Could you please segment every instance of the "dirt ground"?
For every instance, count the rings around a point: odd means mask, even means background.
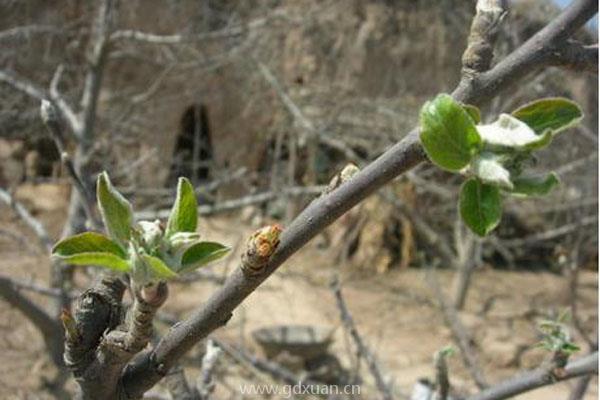
[[[230,343],[242,344],[250,351],[259,351],[250,333],[260,327],[284,324],[307,324],[335,329],[332,351],[347,368],[352,361],[354,350],[339,322],[339,312],[328,284],[333,274],[340,273],[344,296],[361,334],[377,357],[387,378],[391,380],[399,394],[409,393],[417,378],[433,378],[432,354],[453,341],[425,283],[423,269],[396,270],[378,276],[368,269],[350,270],[330,263],[331,251],[312,244],[291,259],[238,309],[226,327],[216,332],[215,336]],[[465,309],[460,315],[475,340],[486,378],[492,383],[509,377],[521,370],[538,366],[545,356],[544,351],[533,347],[540,340],[535,324],[546,315],[569,307],[568,281],[560,275],[542,272],[504,271],[482,269],[475,274]],[[56,372],[46,358],[41,334],[16,311],[0,301],[0,399],[52,399],[43,382],[53,378]],[[25,238],[23,243],[0,233],[0,274],[47,283],[49,266],[48,259],[41,251],[31,254],[36,242],[31,234],[7,207],[0,207],[0,228]],[[165,311],[182,319],[202,304],[219,284],[199,280],[193,283],[172,285]],[[66,192],[55,187],[36,189],[37,195],[28,197],[26,192],[17,195],[36,210],[36,214],[49,228],[52,235],[58,235],[65,209],[43,199],[66,197]],[[237,249],[252,228],[250,223],[240,224],[234,217],[215,217],[201,221],[200,230],[206,239],[219,240]],[[579,299],[580,316],[588,332],[595,332],[597,325],[598,286],[596,271],[582,271]],[[241,398],[234,385],[242,380],[263,382],[265,378],[252,375],[232,366],[231,360],[221,359],[216,398]],[[521,400],[566,399],[574,382],[566,382],[533,391],[517,398]],[[457,391],[475,390],[469,375],[462,366],[460,357],[457,353],[450,360],[450,381]],[[234,254],[208,269],[222,276],[237,265],[238,253]],[[369,373],[363,366],[364,385],[362,399],[375,398]],[[438,271],[439,279],[445,290],[450,290],[453,271]],[[201,349],[199,345],[185,363],[193,375]],[[598,398],[597,379],[593,379],[586,399]],[[42,304],[49,305],[49,299],[32,293],[31,298]],[[575,334],[575,341],[585,346]],[[74,383],[68,382],[67,388],[72,389]]]

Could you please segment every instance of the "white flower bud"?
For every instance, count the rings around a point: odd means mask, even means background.
[[[145,247],[148,249],[154,248],[159,245],[164,233],[159,220],[152,221],[140,221],[138,224],[141,231],[142,238],[144,242]]]

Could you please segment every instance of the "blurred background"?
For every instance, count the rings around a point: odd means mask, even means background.
[[[187,176],[194,183],[201,206],[200,232],[205,239],[221,241],[235,249],[228,258],[173,286],[158,333],[202,303],[238,264],[239,248],[254,229],[270,222],[289,223],[349,161],[363,167],[403,137],[416,123],[420,105],[440,92],[451,92],[460,78],[461,63],[475,2],[462,0],[301,0],[297,1],[129,0],[115,8],[104,54],[90,141],[83,149],[67,136],[67,150],[74,154],[87,177],[106,169],[119,189],[133,202],[139,218],[161,218],[172,203],[177,176]],[[371,378],[342,327],[329,280],[339,274],[349,311],[388,379],[400,395],[410,393],[417,379],[433,378],[432,354],[454,341],[439,306],[438,291],[456,309],[487,379],[494,382],[540,364],[547,353],[534,346],[540,341],[539,321],[570,310],[569,329],[584,353],[597,343],[598,171],[598,75],[548,68],[505,91],[481,111],[485,122],[539,97],[564,96],[578,102],[586,114],[581,125],[562,134],[540,154],[535,171],[557,171],[563,184],[543,200],[506,200],[503,219],[495,233],[482,240],[471,235],[457,218],[456,205],[460,178],[426,164],[419,165],[349,212],[297,254],[241,306],[227,326],[214,336],[243,353],[271,357],[257,339],[256,329],[289,324],[325,329],[330,338],[324,375],[362,383],[364,399],[376,392]],[[0,187],[30,211],[56,241],[65,230],[72,187],[58,153],[39,116],[39,94],[54,88],[76,112],[86,105],[82,98],[94,53],[90,50],[97,13],[96,1],[1,0],[0,11]],[[56,369],[44,354],[43,336],[10,306],[0,301],[0,398],[52,398]],[[23,282],[22,290],[41,304],[50,304],[53,295],[26,288],[52,281],[49,257],[27,225],[8,205],[0,203],[0,274]],[[548,0],[513,1],[497,42],[497,60],[517,47],[559,13],[560,5]],[[270,382],[273,375],[228,354],[219,361],[215,398],[245,398],[237,389],[239,382]],[[450,359],[450,380],[458,393],[476,389],[459,354]],[[520,399],[566,398],[574,383],[563,383],[523,395]],[[316,373],[317,368],[290,356],[274,360],[297,373]],[[183,364],[190,380],[197,374],[204,347],[199,345]],[[577,35],[584,42],[597,42],[596,21]],[[90,280],[87,273],[75,272],[73,290],[84,290]],[[434,267],[441,290],[433,289],[424,277]],[[586,398],[598,396],[595,383]]]

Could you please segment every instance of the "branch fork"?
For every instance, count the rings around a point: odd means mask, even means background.
[[[82,399],[105,399],[110,398],[127,399],[119,383],[124,368],[134,356],[145,348],[152,336],[154,315],[167,299],[168,291],[166,283],[161,282],[150,288],[133,288],[134,302],[124,323],[123,314],[122,299],[126,286],[120,279],[113,276],[106,276],[90,289],[83,293],[78,302],[74,314],[64,311],[62,317],[66,333],[66,343],[64,357],[65,363],[74,375],[80,386]]]

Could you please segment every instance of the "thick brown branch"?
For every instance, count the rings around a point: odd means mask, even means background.
[[[474,396],[467,399],[470,400],[497,400],[506,399],[528,391],[560,381],[591,374],[598,372],[598,352],[594,353],[571,362],[564,368],[564,372],[558,376],[553,372],[551,368],[543,367],[529,371],[498,384]]]
[[[93,360],[93,354],[105,331],[115,328],[121,322],[121,300],[126,286],[120,280],[110,275],[99,280],[94,286],[83,293],[79,298],[72,317],[68,314],[63,316],[63,322],[67,325],[66,319],[71,318],[75,321],[77,331],[67,335],[65,357],[67,364],[77,377],[83,374]]]
[[[84,399],[90,399],[119,398],[112,395],[116,392],[118,381],[123,365],[131,358],[113,346],[110,339],[104,333],[113,331],[122,321],[122,311],[121,302],[125,287],[122,281],[112,276],[107,276],[98,281],[93,287],[82,294],[79,299],[73,316],[66,312],[61,316],[67,332],[65,355],[65,362],[74,375],[80,386],[81,391],[80,396]]]

